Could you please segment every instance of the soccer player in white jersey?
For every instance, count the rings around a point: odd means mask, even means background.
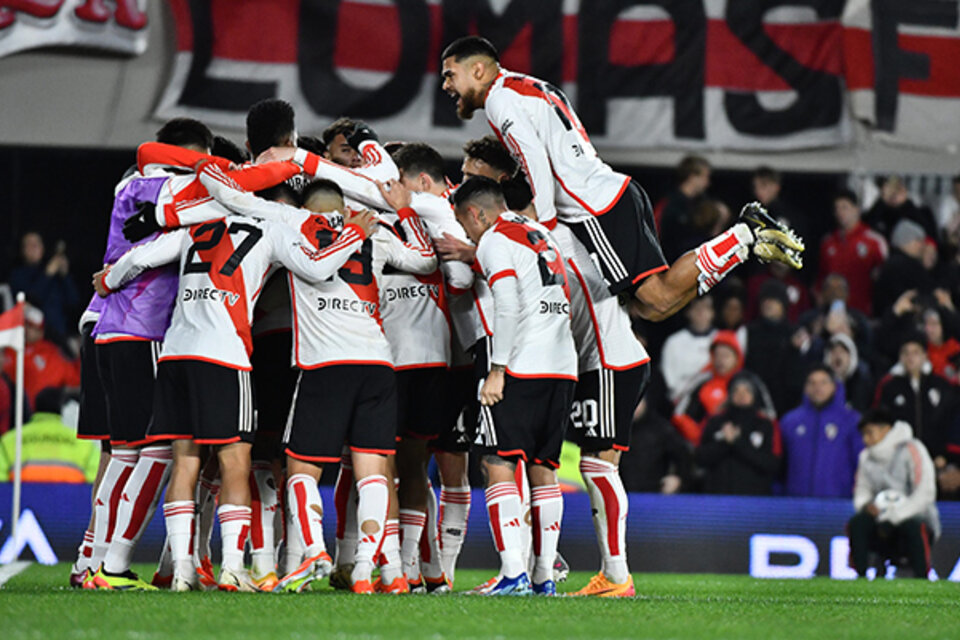
[[[200,469],[200,446],[215,445],[223,479],[218,511],[223,545],[219,587],[224,590],[257,590],[243,566],[243,554],[250,525],[250,444],[256,427],[249,374],[251,343],[250,327],[253,306],[268,271],[278,262],[307,281],[321,281],[332,276],[362,244],[373,227],[372,213],[358,214],[333,243],[319,252],[287,225],[230,216],[168,233],[147,244],[135,247],[93,279],[99,294],[108,295],[145,269],[179,260],[180,268],[177,303],[159,360],[155,406],[149,436],[154,441],[173,440],[174,462],[164,508],[174,572],[171,588],[179,592],[197,587],[191,544],[194,519],[194,493]],[[199,172],[225,181],[230,180],[209,162]]]
[[[625,556],[627,499],[617,469],[620,453],[628,447],[630,416],[648,378],[648,356],[630,335],[625,303],[629,299],[643,318],[659,321],[677,312],[699,292],[706,292],[752,253],[763,258],[782,261],[798,269],[803,243],[771,219],[760,205],[748,205],[741,214],[741,222],[668,266],[659,247],[650,203],[644,191],[627,176],[614,171],[599,158],[569,101],[558,88],[542,80],[500,68],[497,50],[484,38],[469,36],[451,43],[441,55],[444,90],[457,100],[458,116],[468,120],[477,109],[483,108],[492,129],[519,162],[532,189],[539,222],[553,230],[580,287],[573,287],[573,327],[578,342],[580,378],[572,414],[574,439],[582,445],[581,471],[590,495],[602,558],[602,570],[581,593],[585,595],[620,596],[635,593]]]
[[[358,493],[357,515],[359,538],[351,580],[354,593],[373,593],[371,573],[386,530],[388,494],[386,457],[395,452],[397,398],[392,353],[385,337],[380,312],[380,285],[385,265],[410,273],[429,274],[437,268],[437,260],[414,211],[401,207],[400,214],[409,242],[402,241],[388,225],[381,223],[373,235],[328,282],[315,283],[292,277],[296,364],[301,370],[285,435],[288,474],[287,499],[308,557],[301,566],[279,582],[278,590],[300,590],[311,581],[329,573],[333,566],[322,541],[322,507],[317,485],[324,464],[340,461],[343,442],[349,443]],[[341,233],[344,215],[337,211],[320,216],[263,201],[226,184],[203,178],[210,192],[227,207],[245,214],[284,220],[322,248]],[[402,592],[408,590],[401,566],[381,566],[381,592]],[[311,182],[304,191],[305,207],[312,208]]]
[[[482,409],[477,441],[483,446],[483,469],[487,480],[486,497],[492,535],[501,559],[500,581],[485,593],[495,595],[536,593],[553,596],[556,592],[553,571],[560,531],[563,504],[556,473],[576,377],[577,356],[570,327],[570,300],[564,261],[547,228],[508,210],[499,184],[490,178],[474,177],[462,184],[453,194],[453,202],[458,219],[477,246],[477,262],[493,294],[495,312],[490,354],[486,354],[489,372],[479,392]],[[532,495],[535,564],[531,583],[524,566],[519,530],[521,506],[514,474],[517,459],[527,461]]]

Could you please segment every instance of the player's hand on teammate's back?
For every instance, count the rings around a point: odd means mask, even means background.
[[[377,220],[375,213],[368,209],[358,211],[348,210],[348,216],[347,223],[357,225],[363,230],[366,237],[369,237],[374,231]]]
[[[471,265],[475,260],[476,248],[475,246],[464,242],[445,232],[441,238],[435,239],[435,243],[437,251],[443,261],[460,261]]]
[[[109,267],[104,265],[104,268],[93,274],[92,281],[93,286],[97,294],[101,297],[106,297],[110,292],[104,284],[104,279],[109,271]]]
[[[147,237],[161,228],[156,219],[155,203],[147,201],[142,201],[137,203],[137,212],[124,221],[122,231],[125,238],[131,242],[136,242]]]
[[[281,147],[274,146],[267,149],[260,154],[256,159],[255,164],[262,164],[270,162],[279,162],[292,160],[296,152],[296,147],[289,146]]]
[[[410,206],[412,201],[412,197],[409,190],[400,182],[394,179],[390,179],[385,182],[375,181],[384,199],[390,207],[397,211]]]
[[[503,392],[505,379],[503,369],[493,368],[487,376],[480,390],[480,401],[483,406],[491,406],[499,402],[503,399]]]

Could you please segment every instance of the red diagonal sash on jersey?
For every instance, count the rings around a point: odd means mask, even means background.
[[[565,296],[569,301],[570,297],[569,285],[563,261],[558,251],[549,245],[545,236],[542,232],[531,226],[520,222],[508,221],[500,219],[492,230],[501,234],[538,254],[543,261],[550,273],[554,275],[558,280],[562,280],[562,285]]]

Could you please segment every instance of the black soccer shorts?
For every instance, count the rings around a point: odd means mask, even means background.
[[[476,391],[477,387],[475,373],[473,367],[448,369],[443,395],[439,400],[443,425],[438,438],[430,442],[430,450],[435,452],[456,453],[464,453],[469,451],[475,438],[478,415],[477,410]]]
[[[291,412],[284,437],[285,451],[290,457],[308,462],[321,463],[340,462],[343,445],[348,444],[352,452],[388,455],[395,453],[395,442],[397,431],[397,389],[395,372],[389,366],[361,364],[357,365],[335,365],[302,371],[295,391]]]
[[[625,370],[601,369],[581,373],[577,382],[570,411],[570,420],[566,438],[580,446],[581,450],[587,452],[597,452],[612,449],[623,451],[629,450],[631,429],[634,411],[647,386],[650,376],[650,362]]]
[[[149,440],[154,441],[190,439],[199,444],[224,445],[239,442],[252,443],[256,429],[255,401],[250,372],[198,360],[168,360],[159,363],[154,408],[154,418],[149,431]]]
[[[251,357],[253,387],[257,405],[257,432],[263,434],[274,434],[278,437],[282,435],[286,425],[299,372],[291,363],[292,331],[279,331],[253,338],[253,351]]]
[[[481,406],[477,440],[486,453],[493,453],[504,458],[521,458],[528,463],[558,468],[562,444],[575,384],[573,380],[554,378],[519,378],[506,374],[502,400],[491,407]]]
[[[104,389],[100,377],[96,357],[96,347],[91,333],[96,322],[88,322],[83,325],[81,335],[80,359],[81,365],[80,403],[77,429],[77,437],[81,439],[102,440],[110,440],[110,434],[106,400]]]
[[[634,292],[646,277],[667,269],[668,265],[659,243],[653,210],[647,194],[631,179],[624,191],[611,208],[601,215],[596,215],[578,222],[568,223],[568,227],[596,260],[599,265],[610,292],[615,295],[625,291]]]
[[[447,390],[448,369],[444,366],[408,369],[396,372],[396,377],[398,404],[398,436],[432,441],[437,439],[448,423],[445,409]]]
[[[105,395],[111,445],[137,447],[148,443],[147,432],[154,409],[155,382],[160,343],[147,340],[121,340],[95,344],[97,367]]]

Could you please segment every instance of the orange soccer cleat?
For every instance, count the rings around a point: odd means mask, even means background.
[[[377,593],[392,594],[409,594],[411,590],[408,582],[405,576],[397,576],[390,584],[385,584],[381,578],[377,578],[375,582],[375,590]]]
[[[373,585],[370,580],[358,580],[360,581],[353,582],[351,586],[351,592],[358,594],[374,594],[374,589]]]
[[[591,578],[587,586],[571,594],[573,596],[619,597],[631,597],[636,595],[635,589],[632,576],[629,576],[626,582],[621,584],[610,582],[601,571]]]

